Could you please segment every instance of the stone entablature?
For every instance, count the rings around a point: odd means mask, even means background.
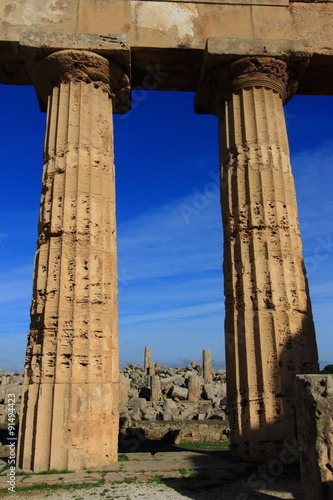
[[[163,77],[157,80],[155,89],[195,91],[199,80],[202,55],[208,38],[236,39],[240,45],[245,41],[255,43],[259,40],[271,40],[273,45],[278,40],[283,40],[292,47],[292,43],[297,40],[312,48],[311,62],[305,73],[299,89],[301,93],[329,94],[333,71],[333,33],[331,27],[333,8],[332,2],[289,2],[282,0],[278,4],[270,0],[262,4],[252,0],[248,4],[236,2],[220,3],[123,0],[109,0],[101,2],[94,0],[54,2],[46,2],[44,11],[37,0],[14,1],[0,0],[0,37],[2,52],[0,60],[0,83],[30,84],[31,80],[25,68],[21,47],[26,32],[42,35],[74,35],[97,34],[108,39],[116,35],[129,36],[131,49],[132,87],[141,86],[148,67],[162,71]],[[318,71],[324,68],[327,78],[318,78]],[[93,49],[87,42],[83,49]]]
[[[140,1],[152,1],[161,2],[165,1],[168,2],[194,3],[192,4],[202,3],[221,4],[232,5],[236,5],[267,6],[275,6],[273,7],[281,6],[285,7],[289,5],[289,0],[142,0]],[[290,0],[291,1],[300,1],[298,0]],[[308,0],[300,0],[303,1],[310,1]],[[135,0],[129,0],[132,1],[137,1]],[[320,1],[325,1],[323,0],[317,0]],[[329,0],[329,1],[333,1],[333,0]]]

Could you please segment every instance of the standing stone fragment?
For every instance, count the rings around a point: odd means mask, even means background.
[[[155,375],[155,364],[154,362],[150,362],[148,369],[148,375]]]
[[[160,377],[157,375],[152,375],[154,376],[150,376],[150,401],[160,401],[161,399],[161,386]]]
[[[128,400],[130,385],[130,379],[123,374],[121,372],[119,375],[119,402],[122,403],[126,403]]]
[[[188,400],[191,401],[198,401],[200,398],[201,390],[201,386],[199,377],[194,374],[189,376],[188,381]]]
[[[203,376],[206,381],[212,381],[212,368],[211,355],[211,351],[209,350],[203,350]]]
[[[149,347],[145,347],[144,358],[144,369],[147,375],[149,372],[149,371],[151,363],[151,348]]]

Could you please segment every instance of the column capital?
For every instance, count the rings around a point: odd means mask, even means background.
[[[308,57],[293,58],[283,57],[277,57],[266,55],[253,55],[227,61],[221,59],[221,64],[214,64],[212,68],[208,65],[203,69],[201,79],[195,100],[195,111],[199,114],[209,113],[218,115],[221,111],[221,102],[225,101],[232,93],[242,89],[258,86],[272,89],[279,93],[284,104],[297,92],[298,83],[309,61]]]
[[[104,56],[88,50],[65,49],[53,52],[38,60],[30,69],[31,78],[36,90],[41,109],[46,110],[48,96],[51,95],[53,88],[64,83],[79,82],[91,83],[96,87],[100,88],[105,92],[109,93],[113,101],[116,101],[116,108],[122,110],[119,112],[126,112],[129,108],[130,83],[129,78],[121,67]]]
[[[221,87],[220,96],[226,99],[229,94],[243,88],[257,86],[270,88],[278,92],[285,101],[289,92],[293,94],[297,87],[297,80],[290,81],[288,67],[287,63],[273,57],[246,57],[235,61],[225,66],[218,68],[212,73],[211,77],[215,83]]]

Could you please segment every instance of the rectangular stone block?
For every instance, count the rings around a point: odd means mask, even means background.
[[[297,375],[295,382],[295,395],[296,417],[298,432],[298,439],[301,450],[300,455],[302,482],[303,500],[329,500],[333,498],[333,418],[332,414],[333,404],[333,375]]]

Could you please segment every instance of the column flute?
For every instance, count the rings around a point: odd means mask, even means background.
[[[39,232],[35,264],[33,298],[31,310],[31,329],[28,340],[19,441],[19,467],[36,471],[54,469],[81,469],[101,466],[117,460],[118,420],[118,359],[115,195],[113,155],[112,101],[116,94],[129,89],[129,80],[120,67],[96,53],[82,50],[61,50],[44,57],[30,71],[39,99],[48,98],[47,121],[45,140],[42,194],[40,207]]]
[[[310,300],[302,252],[293,175],[291,171],[289,150],[283,105],[297,89],[292,67],[286,61],[271,57],[247,57],[223,65],[213,70],[207,80],[206,90],[209,94],[209,110],[220,118],[221,199],[224,236],[224,282],[226,315],[225,324],[227,392],[232,454],[247,459],[253,459],[267,462],[278,457],[285,447],[293,443],[295,432],[293,385],[295,374],[318,372],[318,358]]]

